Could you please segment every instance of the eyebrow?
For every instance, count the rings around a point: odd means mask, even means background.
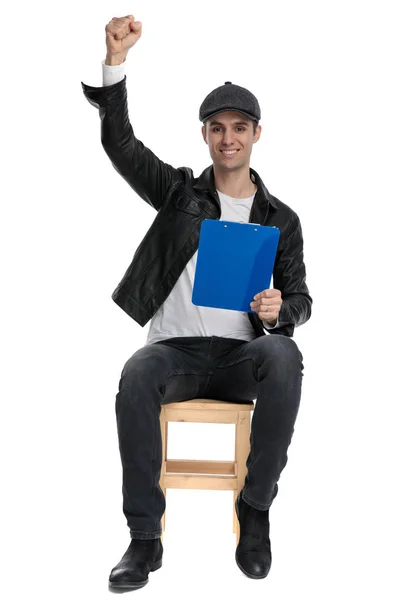
[[[249,123],[249,121],[245,121],[241,120],[243,121],[237,121],[233,122],[233,124],[238,125],[248,125]],[[217,121],[213,121],[210,123],[210,127],[214,126],[215,125],[222,125],[223,127],[223,123]]]

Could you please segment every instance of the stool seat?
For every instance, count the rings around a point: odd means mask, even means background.
[[[237,402],[198,398],[179,402],[167,403],[161,406],[160,420],[162,440],[162,465],[160,477],[160,486],[165,496],[167,488],[185,489],[233,490],[233,530],[238,544],[239,538],[239,527],[235,507],[235,502],[238,494],[243,487],[246,473],[246,462],[250,449],[250,420],[251,414],[254,409],[254,402]],[[235,425],[235,461],[168,459],[168,422],[226,423]],[[163,534],[165,530],[166,509],[161,521]]]

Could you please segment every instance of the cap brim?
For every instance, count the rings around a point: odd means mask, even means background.
[[[227,108],[221,109],[212,113],[210,113],[207,117],[203,119],[203,123],[204,123],[212,117],[223,112],[231,111],[234,112],[238,112],[245,115],[247,117],[251,120],[258,122],[258,119],[246,112],[242,110],[239,110],[233,107],[229,107]]]

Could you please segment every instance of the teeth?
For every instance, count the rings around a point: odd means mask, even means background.
[[[236,150],[234,151],[221,151],[225,154],[233,154],[237,152]]]

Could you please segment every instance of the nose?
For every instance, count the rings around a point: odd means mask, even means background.
[[[228,146],[232,144],[234,140],[234,135],[232,131],[228,129],[226,129],[224,134],[223,137],[223,144]]]

